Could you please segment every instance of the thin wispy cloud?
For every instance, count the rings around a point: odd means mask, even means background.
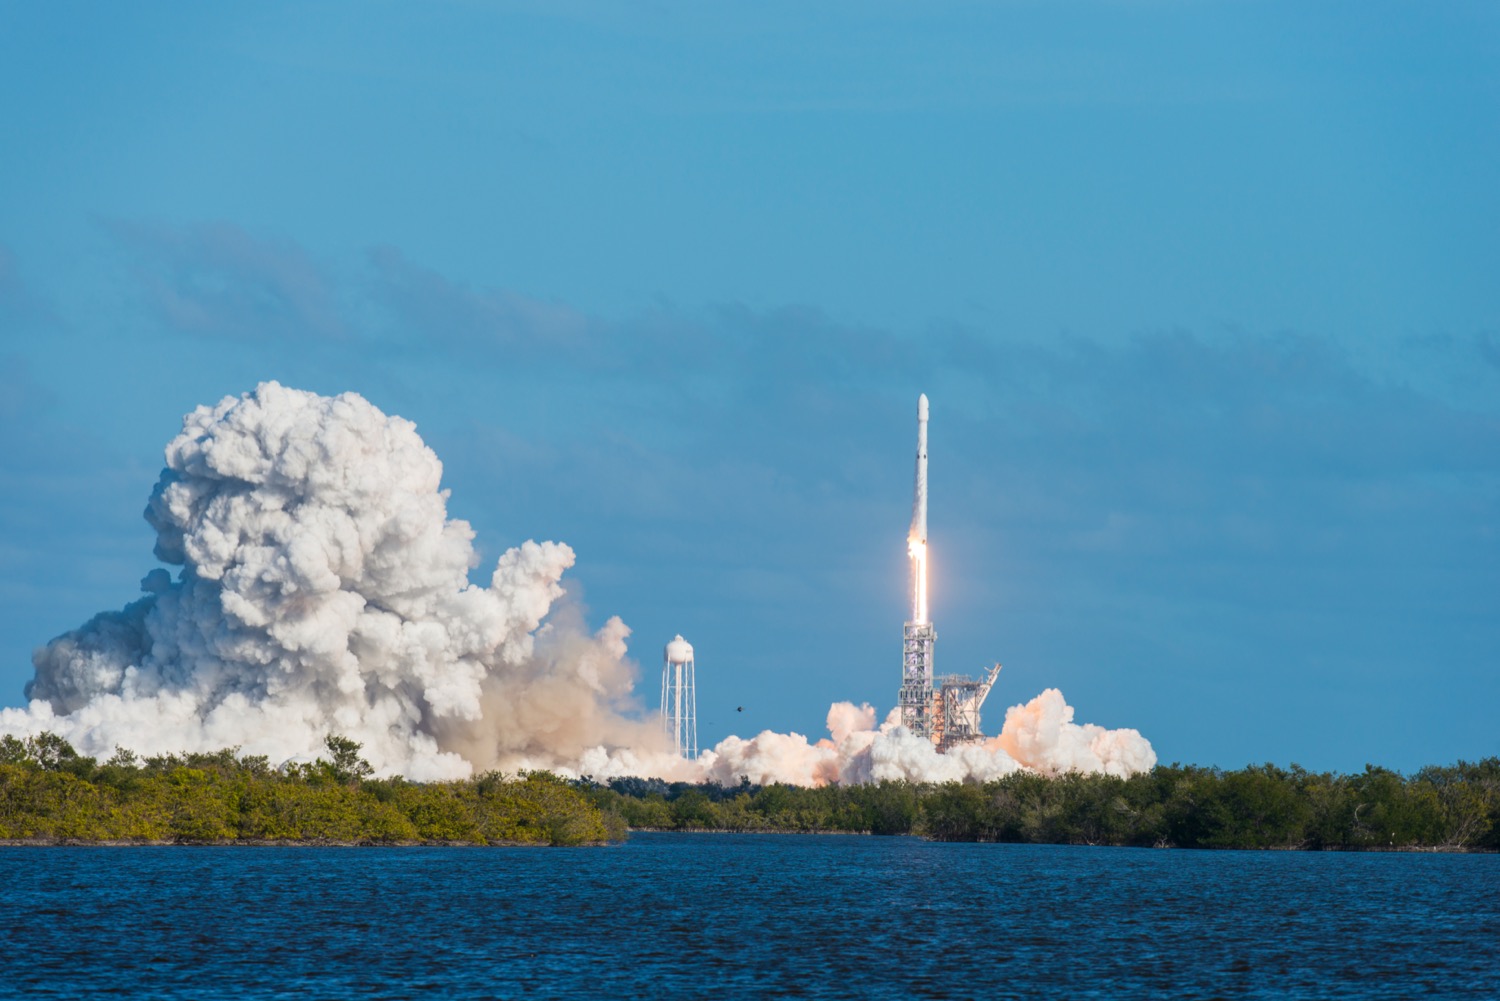
[[[565,305],[545,301],[510,290],[472,287],[412,262],[397,248],[385,246],[372,249],[367,257],[371,273],[367,285],[369,296],[401,334],[425,345],[431,343],[483,356],[527,359],[565,356],[563,353],[578,352],[573,361],[587,366],[596,353],[592,325],[587,316]]]
[[[297,242],[257,236],[230,222],[210,222],[176,225],[108,219],[99,223],[124,252],[147,309],[167,328],[194,335],[259,340],[266,338],[298,338],[339,339],[349,331],[335,298],[330,277]]]

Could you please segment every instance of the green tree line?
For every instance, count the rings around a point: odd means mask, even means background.
[[[325,759],[278,767],[237,750],[140,758],[123,749],[104,762],[80,755],[62,738],[46,733],[27,740],[0,737],[0,840],[53,842],[585,844],[624,839],[627,829],[695,831],[911,834],[936,840],[1216,848],[1500,850],[1500,757],[1423,769],[1408,777],[1373,765],[1356,774],[1317,773],[1265,764],[1233,771],[1173,764],[1127,778],[1070,773],[1056,778],[1021,772],[987,783],[920,784],[903,782],[821,787],[692,784],[633,778],[603,784],[535,772],[512,776],[491,773],[460,782],[421,783],[373,778],[356,742],[330,735]]]
[[[370,778],[371,767],[359,757],[360,744],[335,735],[327,738],[328,757],[274,769],[265,757],[240,755],[237,750],[140,758],[122,749],[104,763],[79,754],[62,738],[46,733],[24,741],[11,736],[0,738],[0,840],[107,842],[250,843],[276,842],[400,844],[418,843],[579,845],[623,839],[626,832],[619,814],[605,813],[582,791],[549,773],[534,772],[513,777],[490,773],[468,781],[425,783]]]
[[[687,785],[637,779],[618,780],[608,785],[581,783],[602,811],[618,814],[634,829],[913,834],[936,840],[1213,848],[1500,850],[1500,757],[1425,769],[1408,777],[1373,765],[1356,774],[1311,773],[1299,767],[1256,766],[1234,771],[1173,764],[1125,779],[1099,774],[1067,774],[1054,778],[1019,772],[992,782],[927,785],[901,782],[825,787]]]

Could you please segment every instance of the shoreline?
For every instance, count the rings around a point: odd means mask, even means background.
[[[798,835],[838,835],[856,837],[909,837],[933,843],[950,844],[993,844],[1093,848],[1113,848],[1139,850],[1222,852],[1227,851],[1312,853],[1500,854],[1500,850],[1482,847],[1452,846],[1374,846],[1365,848],[1342,846],[1315,848],[1294,846],[1252,847],[1185,847],[1171,844],[1131,845],[1055,842],[989,841],[928,838],[919,834],[900,834],[876,835],[869,831],[823,830],[734,830],[699,828],[667,828],[643,827],[629,829],[630,833]]]
[[[593,841],[561,846],[535,841],[499,841],[484,843],[456,840],[402,840],[398,841],[313,839],[243,839],[221,840],[159,839],[86,839],[48,836],[29,838],[0,838],[0,847],[68,847],[91,848],[148,847],[208,847],[393,848],[441,847],[482,849],[491,848],[610,847],[625,843],[621,841]],[[939,841],[913,834],[885,835],[887,837],[908,837],[941,844],[997,844],[1092,848],[1112,848],[1200,852],[1226,852],[1230,851],[1365,854],[1404,854],[1467,855],[1500,854],[1496,849],[1464,846],[1346,847],[1307,848],[1286,846],[1272,847],[1185,848],[1174,845],[1132,845],[1076,844],[1048,842]],[[817,830],[754,830],[631,828],[628,833],[706,835],[789,835],[877,837],[869,831]]]
[[[62,837],[0,838],[0,847],[185,847],[189,848],[206,847],[307,847],[374,848],[448,847],[481,849],[490,848],[531,847],[536,848],[607,847],[618,842],[602,841],[581,842],[571,845],[555,845],[541,841],[496,841],[483,843],[457,840],[404,840],[398,841],[311,839],[237,839],[215,840],[167,839],[102,839],[98,840]]]

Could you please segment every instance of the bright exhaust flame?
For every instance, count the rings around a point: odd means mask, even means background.
[[[927,622],[927,598],[926,545],[924,541],[914,538],[909,540],[909,552],[912,560],[913,582],[913,623],[920,624]]]

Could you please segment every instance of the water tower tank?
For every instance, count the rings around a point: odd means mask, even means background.
[[[665,647],[662,681],[661,712],[664,730],[677,754],[694,759],[697,755],[695,693],[694,648],[678,633]]]

